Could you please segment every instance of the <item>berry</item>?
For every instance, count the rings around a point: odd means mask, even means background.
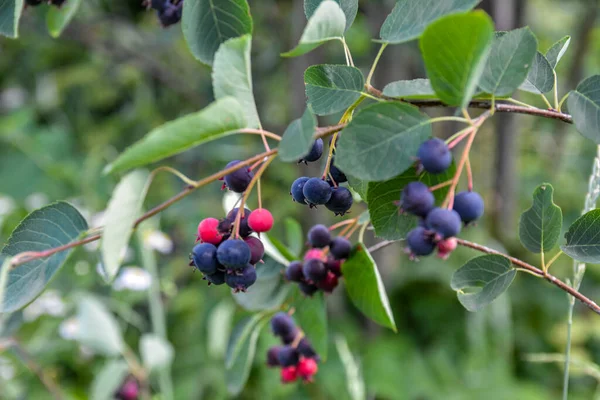
[[[244,167],[237,170],[229,174],[224,176],[225,186],[236,193],[243,193],[248,186],[254,175],[249,169]],[[235,160],[228,163],[225,168],[233,167],[233,166],[238,164],[241,162],[239,160]]]
[[[312,295],[318,291],[318,287],[312,284],[305,282],[301,282],[297,284],[301,292],[307,296],[311,297]]]
[[[301,331],[297,328],[294,328],[292,331],[286,334],[281,337],[282,341],[285,345],[289,345],[292,344],[300,332]]]
[[[428,228],[434,231],[439,239],[443,239],[455,236],[461,231],[461,220],[459,215],[456,211],[440,208],[435,208],[427,215],[426,222]]]
[[[291,333],[296,329],[293,319],[287,314],[283,312],[279,312],[273,316],[271,320],[271,327],[274,335],[282,337]]]
[[[427,172],[435,174],[443,172],[449,167],[452,161],[452,155],[446,143],[442,140],[438,138],[433,138],[422,143],[418,150],[417,154],[423,167]]]
[[[238,274],[226,274],[225,279],[226,284],[234,290],[234,292],[244,292],[251,286],[256,282],[257,277],[256,270],[253,265],[249,264]]]
[[[318,282],[326,278],[328,272],[323,262],[316,259],[312,259],[305,262],[303,268],[303,273],[306,280],[312,282]]]
[[[25,0],[26,5],[29,6],[37,6],[41,4],[42,2],[42,0]]]
[[[432,236],[425,228],[421,227],[417,227],[409,232],[407,236],[407,243],[408,247],[413,255],[418,256],[425,256],[430,254],[434,251],[435,247]]]
[[[49,0],[48,2],[49,4],[57,7],[61,7],[66,1],[67,0]]]
[[[200,243],[195,245],[192,251],[192,257],[193,263],[202,273],[207,274],[212,274],[216,272],[219,265],[216,254],[217,254],[217,247],[212,244],[208,243]]]
[[[400,205],[403,211],[422,217],[424,217],[434,208],[435,200],[434,196],[429,189],[428,186],[421,182],[415,181],[405,186],[401,194]]]
[[[310,342],[305,338],[303,338],[299,341],[297,349],[300,354],[304,357],[309,358],[313,358],[317,360],[319,359],[319,357],[312,346]]]
[[[297,374],[296,367],[294,366],[289,366],[291,367],[283,368],[281,370],[281,379],[282,383],[289,383],[294,382],[297,378]]]
[[[302,191],[304,196],[307,203],[312,206],[316,205],[325,204],[330,200],[332,193],[332,189],[327,182],[319,178],[310,178],[304,185]]]
[[[316,374],[318,370],[318,366],[316,361],[311,358],[303,358],[299,363],[297,367],[297,375],[298,375],[305,380],[310,380],[314,374]]]
[[[303,204],[307,204],[305,200],[305,197],[303,193],[303,189],[305,184],[310,178],[306,177],[300,177],[293,182],[290,190],[290,194],[291,194],[294,201]]]
[[[325,292],[330,293],[337,287],[338,283],[338,278],[333,272],[329,271],[328,270],[326,277],[317,283],[317,287]]]
[[[347,178],[344,172],[343,172],[334,165],[334,158],[332,158],[329,173],[333,179],[334,182],[338,184],[342,183],[347,182]]]
[[[251,252],[250,264],[254,265],[261,261],[264,254],[264,246],[262,242],[258,238],[250,236],[244,239],[244,240],[249,247]]]
[[[331,258],[329,260],[328,258],[326,265],[327,269],[337,276],[339,277],[342,276],[341,265],[342,265],[342,261]]]
[[[455,196],[453,208],[459,215],[462,221],[467,224],[480,218],[484,212],[484,202],[481,196],[477,192],[469,191],[464,191],[459,193]]]
[[[280,366],[279,365],[278,354],[282,347],[280,346],[274,346],[270,348],[269,349],[267,353],[267,366],[272,367]]]
[[[160,22],[163,27],[166,27],[178,23],[181,19],[182,15],[183,1],[175,5],[169,2],[165,3],[165,7],[162,11],[158,12],[158,17]]]
[[[331,211],[336,215],[344,215],[351,207],[353,203],[353,198],[352,194],[348,188],[342,187],[339,187],[331,189],[331,196],[329,200],[324,206]]]
[[[238,240],[227,240],[220,244],[217,250],[217,260],[226,267],[232,269],[244,269],[251,259],[251,254],[250,247],[244,241]]]
[[[285,277],[290,281],[295,282],[299,282],[303,281],[304,277],[303,272],[303,264],[299,261],[294,261],[290,263],[285,272]]]
[[[314,142],[309,153],[299,160],[299,164],[301,162],[313,162],[319,160],[323,152],[323,140],[320,138]]]
[[[437,245],[438,253],[438,257],[443,259],[447,259],[451,253],[455,250],[457,246],[457,242],[456,238],[452,237],[452,238],[445,239],[438,242]]]
[[[273,217],[269,211],[265,209],[260,208],[251,212],[248,218],[248,225],[253,231],[261,233],[269,231],[272,227],[274,222]]]
[[[154,9],[158,11],[162,11],[170,1],[168,0],[147,0],[143,3],[146,7]]]
[[[309,249],[305,254],[304,258],[305,262],[307,260],[314,259],[318,259],[325,262],[326,258],[324,257],[324,253],[323,250],[319,249]]]
[[[224,271],[217,270],[215,273],[209,275],[205,275],[205,279],[210,283],[208,284],[216,285],[216,286],[224,284],[225,282],[226,275]]]
[[[314,226],[309,230],[308,235],[308,240],[311,246],[315,248],[323,248],[329,245],[331,241],[331,238],[329,230],[325,225],[319,224]]]
[[[236,207],[229,212],[224,220],[220,222],[219,227],[219,231],[224,232],[231,232],[232,229],[235,222],[239,208]],[[248,224],[248,218],[251,213],[250,209],[244,208],[244,215],[240,218],[239,231],[240,236],[245,237],[249,236],[252,232],[252,231]]]
[[[350,254],[351,248],[351,242],[343,237],[335,237],[329,245],[331,254],[334,258],[339,260],[348,258]]]
[[[198,239],[203,242],[212,244],[217,245],[222,242],[223,236],[218,232],[219,221],[215,218],[206,218],[199,223],[198,228]]]
[[[134,378],[129,378],[123,383],[121,387],[118,391],[115,396],[117,399],[124,400],[137,400],[139,396],[139,383]]]
[[[299,355],[297,350],[293,347],[288,345],[289,346],[283,346],[278,353],[278,361],[282,367],[288,367],[297,365],[299,361]]]

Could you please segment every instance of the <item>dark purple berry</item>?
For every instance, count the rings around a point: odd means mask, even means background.
[[[170,1],[168,0],[146,0],[144,3],[145,6],[152,9],[162,12]]]
[[[67,0],[49,0],[48,2],[49,4],[57,7],[61,7],[66,1]]]
[[[254,175],[252,171],[245,167],[244,167],[227,175],[225,175],[224,179],[226,187],[233,191],[237,193],[243,193],[248,186]],[[228,163],[225,168],[233,167],[241,162],[239,160],[235,160]]]
[[[311,296],[318,291],[318,287],[315,285],[305,282],[300,282],[299,281],[298,286],[301,292],[307,296]]]
[[[279,364],[283,367],[295,366],[299,361],[299,355],[297,350],[291,346],[285,346],[280,349],[278,354],[278,358]]]
[[[210,283],[208,284],[217,285],[215,286],[221,285],[225,283],[226,273],[223,271],[218,270],[214,273],[209,275],[205,275],[205,279]]]
[[[323,152],[323,140],[320,138],[313,142],[313,144],[308,154],[303,157],[303,158],[298,161],[300,162],[313,162],[319,160]]]
[[[28,6],[37,6],[41,4],[42,2],[42,0],[25,0],[25,4]]]
[[[331,236],[329,230],[326,226],[321,224],[317,224],[312,227],[309,231],[307,236],[311,247],[316,248],[323,248],[329,245],[331,241]]]
[[[467,224],[480,218],[484,212],[484,202],[481,196],[477,192],[469,191],[464,191],[459,193],[455,196],[453,208],[459,215],[462,221]]]
[[[405,186],[401,194],[400,205],[403,211],[422,217],[425,217],[434,207],[435,203],[435,199],[428,186],[421,182],[414,181]]]
[[[338,277],[342,276],[342,269],[341,271],[342,262],[341,260],[337,260],[332,258],[329,258],[326,263],[326,268]]]
[[[298,328],[294,328],[292,331],[286,334],[281,337],[283,343],[287,345],[293,343],[300,331]]]
[[[225,281],[228,286],[232,288],[236,292],[244,292],[251,286],[256,282],[257,277],[256,270],[253,265],[249,264],[239,272],[241,273],[227,274],[225,277]]]
[[[256,265],[263,257],[264,255],[264,246],[260,239],[253,237],[248,237],[243,240],[248,244],[251,252],[250,264]]]
[[[305,200],[305,197],[303,193],[303,189],[305,184],[310,178],[306,177],[300,177],[294,181],[291,187],[290,192],[294,201],[295,201],[302,204],[307,204]]]
[[[302,338],[299,342],[297,348],[298,353],[302,356],[306,357],[307,358],[312,358],[318,361],[319,360],[319,356],[318,355],[307,338]]]
[[[426,222],[428,228],[435,232],[436,236],[440,236],[440,239],[443,239],[455,236],[461,231],[461,219],[457,211],[440,208],[435,208],[427,215]]]
[[[303,190],[303,194],[307,203],[313,206],[327,203],[330,199],[332,194],[332,189],[329,184],[325,181],[319,178],[310,178],[304,185]]]
[[[267,366],[272,367],[280,366],[278,358],[279,351],[283,348],[280,346],[274,346],[270,348],[269,349],[267,353]]]
[[[183,1],[181,1],[177,4],[173,4],[167,1],[162,11],[158,11],[158,17],[163,27],[167,27],[177,23],[181,20],[182,14],[183,5]]]
[[[219,265],[217,259],[216,252],[217,254],[217,247],[212,244],[208,243],[200,243],[195,245],[192,251],[192,259],[194,264],[202,273],[207,274],[212,274],[216,272]]]
[[[230,240],[225,241],[220,244],[217,250],[217,261],[224,266],[230,269],[237,270],[245,268],[249,262],[251,257],[251,252],[249,247],[243,240]]]
[[[332,158],[329,173],[333,179],[334,182],[338,184],[342,183],[347,182],[347,178],[344,172],[343,172],[334,165],[334,158]]]
[[[312,282],[318,282],[326,278],[328,271],[323,262],[317,259],[310,259],[305,262],[303,266],[303,273],[306,280]]]
[[[273,316],[271,320],[271,327],[274,335],[282,337],[288,335],[296,330],[295,324],[292,318],[287,314],[283,312],[279,312]]]
[[[352,248],[351,244],[349,240],[342,237],[335,237],[331,242],[329,246],[331,255],[335,258],[339,260],[346,259],[350,254],[351,248]]]
[[[227,215],[225,219],[220,222],[218,228],[219,232],[226,233],[231,233],[239,208],[236,207],[230,211]],[[249,236],[252,232],[252,231],[248,224],[248,218],[251,212],[248,208],[244,208],[244,214],[240,220],[239,230],[240,236],[245,237]]]
[[[347,188],[343,187],[332,188],[330,200],[324,206],[331,211],[336,215],[344,215],[351,207],[353,203],[353,197],[351,192]]]
[[[407,236],[407,243],[408,247],[413,255],[420,256],[425,256],[430,254],[434,251],[435,247],[431,233],[422,227],[417,227],[409,232]]]
[[[294,282],[299,282],[303,281],[304,277],[303,272],[303,264],[299,261],[294,261],[290,263],[286,269],[285,274],[287,280]]]
[[[418,150],[418,157],[425,171],[435,174],[443,172],[449,167],[452,162],[452,155],[446,143],[442,140],[438,138],[433,138],[422,143]]]

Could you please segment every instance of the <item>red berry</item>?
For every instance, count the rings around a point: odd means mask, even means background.
[[[206,243],[210,243],[216,245],[220,244],[223,238],[223,236],[218,232],[218,228],[219,222],[216,218],[207,218],[202,220],[198,226],[198,239]]]
[[[269,231],[272,227],[274,222],[272,214],[268,210],[260,208],[251,212],[248,218],[248,224],[251,229],[256,232],[265,232]]]
[[[447,259],[451,253],[455,250],[457,246],[457,242],[456,238],[452,237],[447,239],[442,240],[437,243],[438,253],[438,257],[442,258],[443,259]]]
[[[310,249],[305,253],[304,260],[306,261],[312,259],[317,259],[322,261],[326,261],[325,256],[324,258],[323,250],[319,249]]]
[[[316,284],[318,288],[328,293],[330,293],[337,287],[338,283],[338,278],[333,272],[329,271],[328,270],[327,276]]]
[[[281,370],[281,379],[283,383],[289,383],[294,382],[297,378],[298,377],[297,373],[297,369],[294,365],[289,367],[283,368]]]
[[[310,381],[313,375],[317,374],[318,368],[317,362],[311,358],[303,358],[299,363],[297,367],[297,375],[306,380]]]

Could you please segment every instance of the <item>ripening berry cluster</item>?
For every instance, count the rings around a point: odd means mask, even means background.
[[[342,237],[336,237],[332,239],[328,228],[320,224],[312,227],[308,234],[308,239],[311,249],[306,252],[303,262],[299,261],[294,261],[290,263],[285,272],[286,279],[292,282],[297,282],[301,291],[307,296],[311,296],[319,290],[330,293],[337,287],[339,278],[342,276],[341,266],[344,260],[349,256],[351,249],[351,245],[349,241]]]
[[[435,207],[435,198],[428,186],[419,181],[414,181],[405,186],[401,194],[400,205],[402,211],[420,217],[419,226],[409,232],[406,239],[409,250],[412,256],[424,256],[429,255],[437,249],[439,256],[446,259],[455,248],[457,243],[455,237],[460,231],[463,223],[466,225],[473,222],[481,217],[484,211],[484,201],[478,193],[471,191],[460,192],[453,198],[453,209]],[[437,138],[433,138],[423,143],[418,150],[418,155],[422,168],[429,173],[436,174],[444,172],[450,165],[452,161],[452,155],[445,142]]]
[[[261,233],[269,231],[273,225],[273,217],[268,210],[261,208],[251,211],[245,208],[239,222],[239,239],[234,239],[233,231],[239,208],[233,208],[222,221],[215,218],[206,218],[199,223],[197,241],[201,242],[195,245],[191,254],[191,266],[195,266],[198,270],[204,274],[204,278],[211,284],[217,285],[226,284],[236,292],[245,292],[257,279],[255,264],[262,260],[264,253],[264,245],[258,237],[249,236],[253,232]]]
[[[267,353],[267,365],[270,367],[281,367],[281,379],[283,383],[290,383],[295,381],[299,378],[306,382],[311,382],[318,369],[319,357],[304,334],[295,324],[292,318],[287,314],[283,312],[279,312],[271,319],[271,325],[273,333],[281,339],[283,345],[271,347]]]
[[[343,215],[352,207],[353,199],[351,192],[346,188],[337,185],[348,181],[346,175],[334,165],[334,156],[332,159],[327,178],[326,180],[316,177],[301,177],[295,180],[291,186],[290,193],[294,201],[303,204],[309,205],[310,209],[322,204],[336,215]],[[299,162],[313,162],[318,160],[321,156],[323,152],[323,140],[319,138],[315,141],[311,150],[306,156],[302,158]]]
[[[42,3],[46,3],[50,5],[55,6],[60,8],[66,1],[67,0],[25,0],[26,7],[27,6],[33,6],[33,7],[41,5]]]
[[[147,7],[156,10],[158,19],[163,27],[167,27],[177,23],[181,20],[184,0],[146,0],[144,3]]]

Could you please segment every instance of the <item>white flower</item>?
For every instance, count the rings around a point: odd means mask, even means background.
[[[163,254],[170,254],[173,250],[174,245],[172,241],[166,233],[156,230],[148,232],[144,235],[144,243],[145,247],[155,250]]]
[[[49,200],[46,194],[40,192],[36,192],[28,196],[25,200],[25,204],[26,208],[30,211],[38,209],[48,204]]]
[[[71,318],[67,319],[62,322],[59,327],[59,334],[63,339],[70,340],[75,340],[79,332],[80,327],[79,322],[75,316]]]
[[[33,302],[23,310],[23,316],[26,321],[32,321],[43,315],[49,315],[57,317],[64,316],[66,310],[66,306],[58,291],[52,290],[47,290]]]
[[[113,288],[118,291],[124,290],[141,291],[147,290],[150,286],[152,282],[152,276],[145,270],[138,267],[124,267],[121,271],[113,283]]]

